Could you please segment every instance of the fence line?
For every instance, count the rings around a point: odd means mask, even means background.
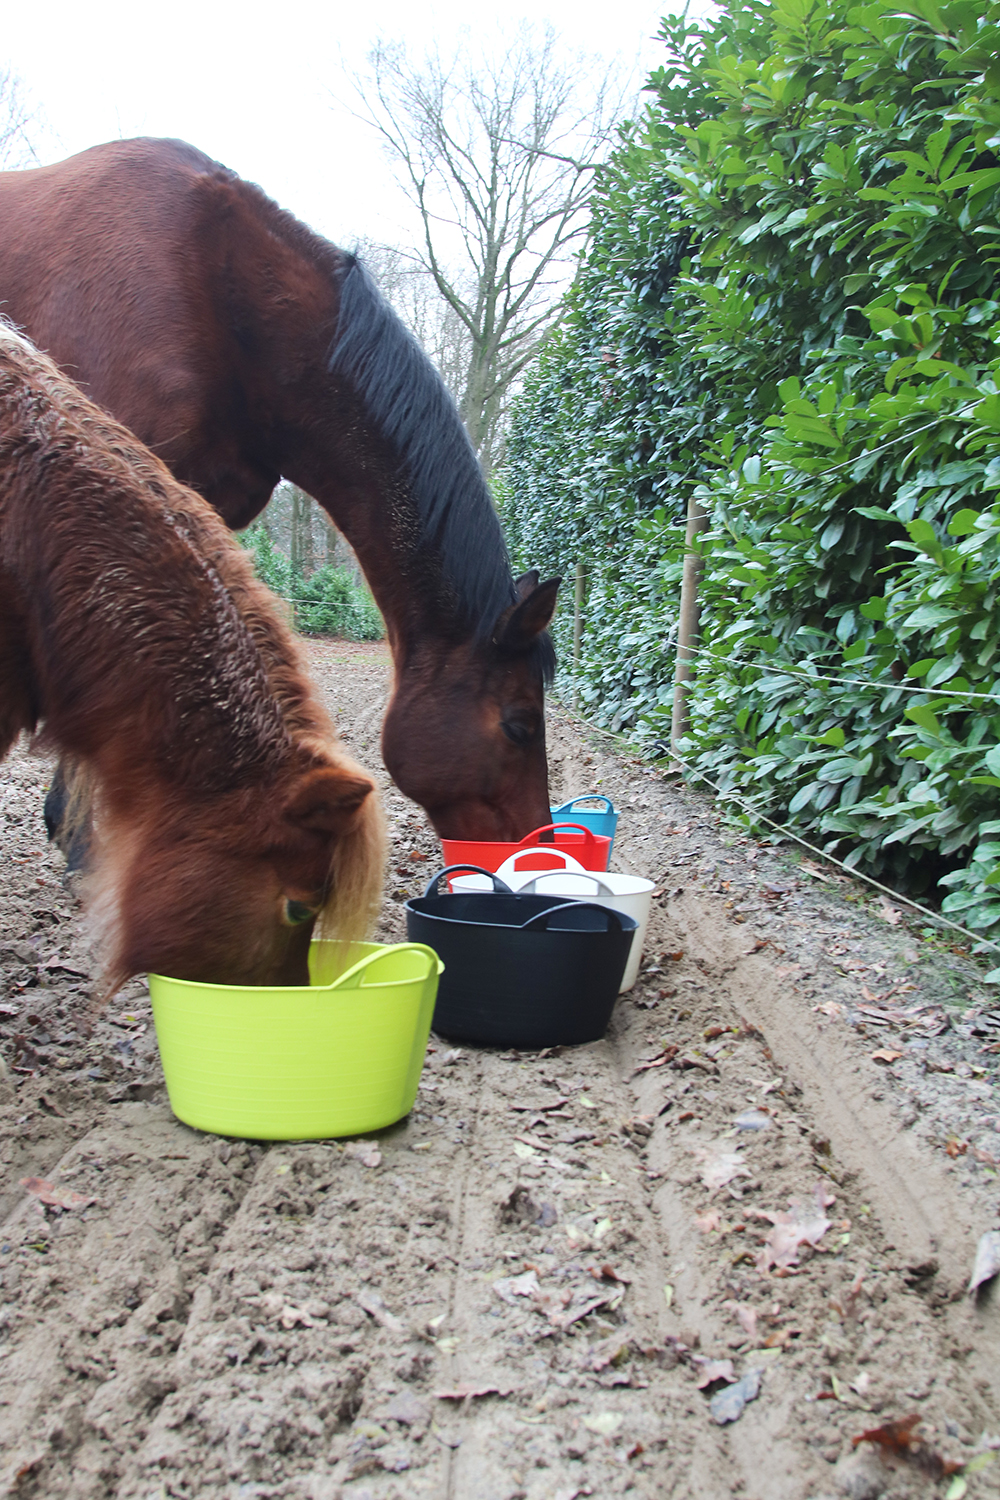
[[[670,758],[680,766],[693,773],[693,777],[708,784],[722,799],[736,802],[755,818],[825,861],[838,867],[850,879],[867,885],[892,899],[894,903],[905,905],[936,924],[956,932],[981,949],[989,949],[1000,956],[1000,944],[968,929],[912,899],[901,894],[861,871],[855,869],[807,840],[791,828],[772,819],[741,793],[723,788],[694,764],[671,752]],[[563,703],[561,707],[589,729],[628,744],[624,737],[594,725]]]
[[[694,776],[710,785],[721,798],[737,802],[753,816],[816,855],[844,871],[847,876],[871,886],[897,903],[905,905],[937,924],[955,931],[981,948],[988,948],[1000,955],[1000,944],[974,933],[948,918],[897,892],[861,871],[857,870],[811,843],[786,825],[777,823],[766,815],[741,793],[723,789],[695,765],[673,754],[678,764],[692,771]]]
[[[944,416],[937,417],[920,427],[904,432],[871,449],[867,449],[846,460],[813,473],[806,470],[797,471],[805,480],[822,480],[843,470],[852,468],[858,463],[870,458],[874,458],[899,443],[909,440],[922,433],[969,415],[986,396],[980,394],[975,401]],[[771,497],[788,496],[793,498],[801,493],[801,489],[779,484],[777,488],[768,492]],[[703,485],[699,499],[707,502],[719,496]],[[748,457],[763,457],[763,455],[748,455]]]
[[[747,667],[771,674],[796,677],[807,682],[826,682],[838,685],[854,685],[868,688],[879,693],[894,692],[907,692],[939,697],[951,697],[1000,703],[1000,689],[994,689],[987,693],[953,689],[921,686],[894,682],[882,684],[869,680],[805,672],[790,666],[783,666],[724,655],[706,647],[691,647],[687,649],[694,654],[741,667]]]

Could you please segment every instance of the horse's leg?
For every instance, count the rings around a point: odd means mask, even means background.
[[[92,827],[89,803],[76,763],[63,757],[58,763],[44,802],[43,815],[49,839],[57,844],[66,858],[68,874],[84,870],[88,867],[92,838]]]
[[[0,760],[4,757],[22,731],[32,732],[38,724],[39,710],[33,683],[24,617],[18,601],[18,589],[12,577],[0,566]],[[68,872],[85,868],[91,840],[89,811],[84,784],[71,762],[60,760],[44,804],[44,819],[49,838],[56,841],[66,856]]]
[[[37,720],[37,709],[31,681],[30,662],[23,614],[18,604],[18,591],[12,577],[0,566],[0,760],[5,756],[21,732],[34,730]]]

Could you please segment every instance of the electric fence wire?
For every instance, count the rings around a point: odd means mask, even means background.
[[[1000,944],[973,932],[939,913],[896,891],[863,872],[857,870],[815,845],[787,826],[772,819],[743,794],[722,787],[697,766],[671,751],[670,758],[675,764],[692,773],[692,778],[705,783],[713,789],[721,800],[736,802],[752,817],[804,848],[821,860],[837,867],[851,880],[868,885],[897,904],[904,905],[935,924],[948,928],[972,943],[977,951],[990,950],[1000,956]],[[566,704],[560,703],[562,710],[589,729],[596,728]],[[611,738],[624,739],[605,730],[597,730]]]
[[[752,668],[774,676],[787,676],[813,683],[827,682],[836,685],[848,685],[864,687],[883,694],[895,692],[921,694],[934,697],[949,697],[1000,704],[1000,687],[985,693],[963,690],[922,686],[894,682],[881,684],[870,680],[801,671],[795,667],[724,655],[708,647],[687,646],[681,649],[694,656],[701,656],[742,668]]]

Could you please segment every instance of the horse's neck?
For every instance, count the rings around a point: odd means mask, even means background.
[[[417,644],[433,637],[443,642],[465,633],[455,619],[454,601],[450,599],[437,565],[413,542],[418,520],[408,511],[405,496],[391,494],[387,485],[374,482],[346,485],[328,477],[313,476],[313,487],[308,491],[326,511],[354,551],[386,626],[389,644],[398,667]]]
[[[249,411],[256,408],[275,434],[274,467],[316,499],[354,550],[386,624],[396,663],[408,643],[433,637],[443,641],[469,635],[460,621],[473,613],[444,580],[441,566],[423,541],[424,523],[408,492],[403,463],[347,379],[329,374],[330,351],[335,342],[340,301],[328,264],[310,261],[307,246],[286,247],[285,279],[297,289],[293,300],[272,304],[263,296],[256,300],[258,324],[254,353],[245,367]],[[451,434],[439,434],[444,452]]]

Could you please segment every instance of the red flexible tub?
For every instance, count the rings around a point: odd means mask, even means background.
[[[581,824],[551,824],[537,829],[518,842],[486,842],[441,839],[445,865],[473,864],[495,873],[505,860],[520,850],[533,849],[532,857],[520,863],[520,869],[543,869],[562,868],[561,861],[545,858],[546,847],[560,850],[572,856],[587,870],[602,871],[607,869],[612,839],[592,832]],[[541,835],[554,835],[544,844],[540,843]]]

